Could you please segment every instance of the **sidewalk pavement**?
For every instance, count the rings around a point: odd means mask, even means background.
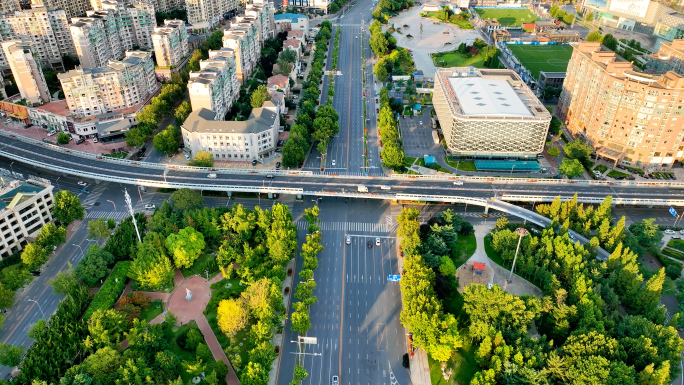
[[[409,356],[410,368],[410,373],[411,381],[413,385],[431,385],[430,370],[427,353],[424,349],[416,349],[413,357]]]
[[[239,385],[240,383],[238,378],[219,343],[204,314],[200,314],[195,320],[199,329],[205,338],[205,340],[215,359],[221,359],[228,367],[228,373],[226,376],[226,381],[228,385]]]

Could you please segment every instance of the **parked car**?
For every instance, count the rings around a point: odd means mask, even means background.
[[[275,166],[277,168],[275,169],[280,169],[281,165],[281,162],[277,162]]]
[[[93,138],[92,142],[94,143],[98,143],[99,142],[98,138],[94,137],[96,138]]]
[[[156,205],[152,204],[147,204],[146,206],[145,204],[145,209],[148,210],[154,210],[156,207]]]
[[[371,240],[368,240],[367,243],[367,248],[371,249],[373,246],[373,244]]]
[[[84,142],[86,140],[82,138],[81,138],[75,143],[78,145]]]
[[[80,186],[84,187],[88,185],[89,184],[83,181],[79,181],[77,184]]]
[[[57,134],[57,131],[55,130],[51,131],[49,131],[47,135],[48,137]]]
[[[674,234],[676,233],[672,230],[668,229],[663,232],[666,234]]]
[[[683,235],[684,235],[684,229],[682,230],[680,230],[679,233]]]
[[[346,237],[346,241],[345,241],[347,245],[351,244],[351,236],[347,235]]]
[[[9,118],[5,120],[5,123],[8,124],[12,123],[12,119],[10,118]]]

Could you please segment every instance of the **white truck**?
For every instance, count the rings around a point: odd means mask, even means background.
[[[363,185],[359,185],[358,188],[358,192],[368,193],[366,192],[368,192],[368,188],[367,187]]]

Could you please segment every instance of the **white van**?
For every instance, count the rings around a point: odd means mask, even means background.
[[[380,188],[382,189],[380,190],[391,190],[391,187],[386,185],[382,185]]]
[[[218,178],[217,177],[217,174],[213,173],[211,173],[207,175],[207,178],[214,179]]]

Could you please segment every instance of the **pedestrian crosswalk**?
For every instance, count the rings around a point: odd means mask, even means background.
[[[104,219],[111,218],[118,222],[129,216],[129,213],[125,212],[100,211],[89,211],[86,216],[86,219],[91,219],[106,218]]]
[[[396,231],[397,226],[396,224],[378,223],[347,222],[322,222],[320,225],[322,231],[340,231],[363,232],[371,232],[390,233]],[[296,222],[298,230],[306,231],[308,227],[308,223],[302,220]]]
[[[96,202],[100,197],[104,191],[108,188],[109,183],[105,182],[92,186],[85,187],[90,190],[90,193],[83,199],[81,203],[83,207],[87,210],[91,209]],[[85,194],[84,192],[80,194]],[[80,196],[83,197],[83,195]]]

